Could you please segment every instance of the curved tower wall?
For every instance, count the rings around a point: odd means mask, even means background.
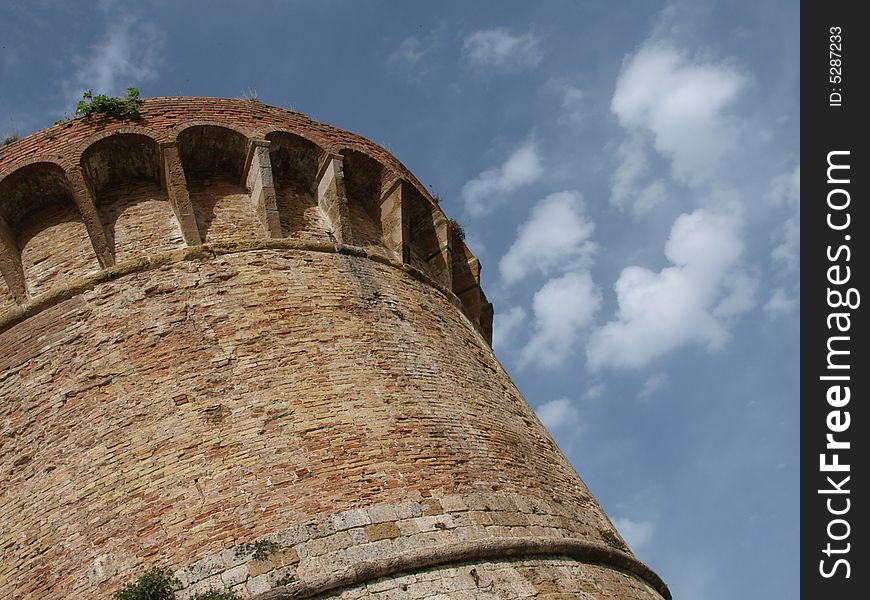
[[[201,98],[148,99],[136,123],[92,117],[61,123],[0,150],[0,596],[49,599],[106,597],[154,564],[173,571],[182,584],[179,599],[216,587],[258,598],[476,598],[531,597],[559,593],[598,598],[652,599],[670,596],[657,576],[637,561],[504,371],[490,348],[492,310],[479,286],[480,265],[421,184],[390,154],[367,140],[294,113],[252,102]]]

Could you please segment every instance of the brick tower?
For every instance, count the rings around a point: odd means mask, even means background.
[[[479,286],[480,266],[426,190],[393,156],[370,141],[295,113],[250,101],[178,97],[148,99],[138,121],[92,116],[67,120],[0,149],[0,598],[102,600],[153,565],[172,571],[182,584],[179,600],[214,587],[252,598],[577,598],[655,600],[671,598],[663,582],[634,556],[510,380],[490,348],[492,310]]]

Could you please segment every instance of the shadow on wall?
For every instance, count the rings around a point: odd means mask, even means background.
[[[269,152],[276,193],[276,200],[282,233],[285,237],[296,238],[309,237],[326,238],[329,226],[323,218],[316,199],[317,177],[318,168],[325,155],[323,149],[305,138],[286,132],[273,132],[266,135],[266,139],[270,142]]]
[[[184,247],[184,241],[168,197],[161,184],[160,149],[156,140],[138,134],[119,134],[98,141],[88,148],[82,156],[82,169],[93,193],[105,232],[110,252],[115,263],[131,259],[145,251],[158,252]]]
[[[72,188],[62,167],[51,163],[36,163],[23,167],[0,182],[0,227],[9,231],[4,237],[4,253],[7,257],[3,274],[14,297],[37,295],[72,277],[81,277],[100,269],[83,217],[76,204]]]
[[[206,243],[222,239],[261,238],[263,234],[255,213],[251,208],[251,197],[244,184],[244,173],[248,149],[248,140],[243,134],[228,128],[208,125],[199,125],[184,129],[178,136],[179,152],[201,240]]]

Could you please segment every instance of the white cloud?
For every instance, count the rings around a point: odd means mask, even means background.
[[[534,296],[533,301],[534,323],[532,336],[520,354],[520,366],[536,365],[548,369],[559,368],[574,353],[582,331],[591,323],[593,317],[601,302],[600,292],[594,284],[588,272],[572,272],[550,280]]]
[[[463,44],[463,53],[467,61],[473,66],[481,69],[510,71],[515,72],[535,68],[540,62],[543,56],[537,36],[530,32],[523,35],[516,35],[503,28],[475,31],[466,37]]]
[[[606,390],[606,385],[600,382],[596,382],[589,387],[583,394],[582,399],[586,401],[591,401],[596,399],[602,396]]]
[[[746,312],[755,307],[757,303],[756,297],[759,285],[758,278],[742,270],[734,270],[722,279],[721,284],[724,294],[715,307],[713,313],[717,318],[730,319]]]
[[[549,431],[570,431],[576,429],[579,424],[579,412],[576,406],[567,398],[561,398],[544,403],[536,411],[537,415]]]
[[[800,206],[800,165],[798,164],[792,171],[780,174],[773,178],[765,195],[765,199],[775,205],[784,206]]]
[[[659,373],[651,376],[646,379],[641,390],[637,396],[642,399],[648,398],[664,387],[668,381],[667,375]]]
[[[800,213],[785,220],[782,226],[782,232],[780,235],[780,242],[773,250],[771,254],[773,261],[779,265],[786,271],[797,271],[800,266],[801,258],[801,222]]]
[[[651,135],[656,149],[670,159],[674,174],[680,181],[689,182],[708,179],[715,172],[723,155],[733,149],[739,122],[725,113],[726,109],[735,101],[746,84],[747,78],[731,66],[692,60],[669,44],[651,41],[643,45],[638,52],[627,60],[617,82],[611,108],[626,129]]]
[[[559,122],[564,125],[568,125],[578,127],[583,124],[586,114],[585,95],[582,89],[570,84],[565,84],[560,87],[559,91],[561,98],[561,107],[562,113],[559,117]]]
[[[775,205],[784,207],[792,213],[784,222],[782,229],[775,238],[779,242],[773,250],[771,255],[774,263],[786,272],[794,272],[799,270],[800,264],[800,164],[792,171],[778,176],[773,179],[765,198]]]
[[[784,223],[782,231],[779,237],[780,243],[772,250],[772,259],[787,272],[798,271],[800,264],[800,216],[796,215],[787,219]]]
[[[616,151],[617,162],[613,172],[610,199],[611,203],[623,209],[632,201],[640,180],[649,170],[649,163],[646,153],[644,140],[641,136],[635,134],[627,137],[619,146]]]
[[[731,322],[756,306],[761,282],[756,269],[742,265],[743,239],[742,215],[749,212],[756,217],[779,207],[798,209],[788,215],[781,230],[777,226],[771,259],[786,272],[799,268],[799,169],[771,179],[763,174],[768,163],[760,153],[758,128],[751,115],[734,112],[751,78],[741,69],[728,62],[692,56],[665,38],[675,32],[668,28],[661,28],[624,62],[610,106],[625,131],[625,138],[616,150],[611,187],[611,203],[639,217],[687,202],[704,208],[675,219],[665,253],[671,264],[657,272],[636,266],[624,268],[615,286],[618,304],[616,317],[592,333],[586,348],[590,368],[611,367],[640,368],[668,352],[691,344],[718,350],[729,340]],[[765,190],[765,202],[758,202],[758,190]]]
[[[631,549],[636,550],[645,545],[651,541],[655,530],[655,523],[651,521],[634,521],[625,517],[614,520],[614,524]]]
[[[656,179],[638,191],[634,202],[633,209],[635,216],[640,217],[650,213],[664,204],[668,200],[667,187],[663,179]]]
[[[394,53],[390,57],[390,61],[396,63],[402,63],[410,65],[415,65],[420,62],[426,53],[427,49],[423,45],[417,37],[411,36],[404,39]]]
[[[404,38],[397,48],[387,57],[387,64],[394,69],[401,72],[412,81],[421,82],[435,73],[440,67],[440,63],[432,57],[444,46],[445,32],[442,27],[436,27],[427,33],[419,35],[412,35]]]
[[[559,111],[556,116],[559,125],[574,128],[578,128],[584,125],[590,110],[584,90],[576,85],[571,78],[563,77],[554,77],[544,82],[538,89],[538,93],[546,100],[548,105],[557,107]]]
[[[499,262],[499,269],[506,284],[517,283],[535,269],[547,275],[557,270],[565,270],[586,265],[595,248],[590,239],[595,227],[593,222],[586,216],[581,194],[574,190],[552,193],[538,202],[532,210],[528,220],[519,226],[516,240]]]
[[[732,214],[712,212],[704,209],[698,209],[690,214],[683,214],[675,221],[665,248],[665,255],[672,264],[657,273],[635,265],[624,269],[615,286],[618,304],[616,318],[592,333],[587,346],[587,356],[590,368],[613,367],[640,368],[667,352],[689,344],[700,344],[712,350],[721,348],[728,339],[727,325],[730,319],[754,306],[754,287],[751,279],[741,268],[740,259],[743,248],[738,217]]]
[[[84,91],[91,89],[96,93],[102,93],[112,96],[126,95],[126,87],[136,87],[142,83],[156,78],[160,52],[163,42],[163,36],[158,28],[152,23],[130,16],[125,16],[111,23],[102,39],[92,46],[87,56],[74,58],[77,67],[73,80],[67,83],[68,96],[72,99],[79,99]]]
[[[482,216],[490,212],[503,200],[503,196],[512,192],[520,187],[534,182],[541,176],[543,171],[535,142],[528,142],[518,149],[500,166],[484,171],[474,179],[465,183],[461,192],[461,196],[469,216]]]
[[[789,296],[783,288],[777,288],[773,293],[764,307],[764,310],[770,319],[781,318],[787,316],[793,312],[797,306],[797,301]]]
[[[668,188],[663,178],[650,178],[650,167],[645,142],[642,136],[635,133],[628,136],[619,146],[616,151],[616,164],[612,175],[610,203],[622,209],[630,208],[636,217],[641,217],[662,206],[668,200]]]
[[[522,307],[516,306],[506,311],[496,312],[493,319],[493,326],[492,347],[497,351],[505,347],[512,336],[525,320],[527,316],[525,311]]]

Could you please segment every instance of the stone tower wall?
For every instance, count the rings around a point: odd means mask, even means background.
[[[478,598],[573,597],[647,599],[670,597],[660,579],[635,558],[501,367],[490,348],[492,310],[479,286],[480,266],[423,186],[391,155],[369,141],[294,113],[248,101],[195,98],[148,99],[136,124],[90,116],[56,125],[0,150],[0,597],[36,599],[103,599],[153,564],[173,571],[182,584],[179,599],[215,587],[258,598]]]

